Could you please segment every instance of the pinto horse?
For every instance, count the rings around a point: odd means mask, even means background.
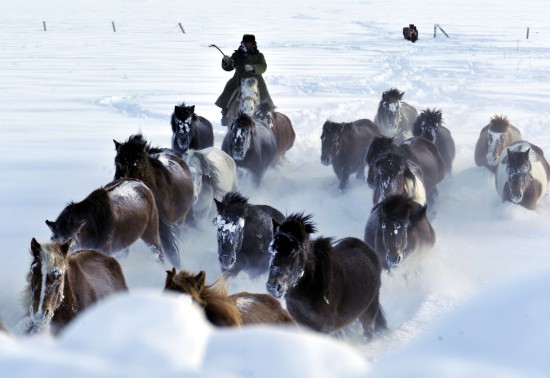
[[[50,240],[64,242],[72,238],[71,250],[86,249],[93,249],[111,255],[122,250],[127,251],[129,246],[140,238],[148,245],[155,256],[162,262],[164,258],[161,241],[166,245],[173,245],[175,236],[167,225],[159,222],[159,215],[153,194],[149,188],[139,180],[129,179],[115,180],[101,188],[94,191],[83,200],[77,203],[71,202],[64,208],[55,221],[45,220],[52,233]]]
[[[444,126],[443,127],[442,114],[441,110],[432,109],[434,110],[427,109],[422,111],[413,124],[413,135],[421,137],[428,140],[436,145],[445,163],[446,172],[450,174],[452,171],[452,166],[455,155],[455,145],[454,140],[449,129]]]
[[[252,277],[256,277],[266,272],[269,268],[270,255],[268,249],[273,234],[271,220],[274,219],[280,222],[284,221],[284,215],[276,209],[268,205],[250,204],[248,199],[236,192],[228,192],[221,201],[215,201],[218,213],[216,220],[218,248],[218,257],[222,271],[228,276],[235,276],[241,271],[245,271]]]
[[[183,160],[187,163],[191,172],[194,186],[195,200],[189,217],[195,225],[199,225],[209,218],[212,209],[214,204],[214,199],[221,200],[226,193],[237,190],[238,184],[236,165],[234,161],[227,153],[216,147],[209,147],[201,150],[189,150],[182,155]]]
[[[242,112],[232,123],[225,136],[222,142],[221,149],[234,159],[238,168],[251,172],[253,183],[259,186],[264,175],[267,170],[275,161],[277,153],[277,144],[273,132],[267,127],[261,124],[256,124],[253,118]]]
[[[366,154],[374,138],[381,135],[379,128],[371,121],[367,119],[361,119],[353,122],[338,123],[327,120],[323,125],[321,137],[321,163],[326,166],[332,165],[334,172],[339,180],[339,190],[346,190],[350,175],[356,173],[356,178],[364,180],[365,178]]]
[[[499,116],[495,115],[491,119],[489,124],[482,128],[478,139],[476,143],[475,152],[475,161],[477,166],[484,166],[492,172],[496,172],[500,155],[507,146],[522,139],[520,130],[512,124],[511,124],[506,116]]]
[[[538,202],[542,195],[546,193],[550,176],[550,167],[541,148],[531,143],[524,141],[518,141],[511,144],[501,153],[495,176],[495,180],[496,190],[503,200],[518,204],[530,210],[535,210]]]
[[[296,139],[296,135],[289,118],[284,114],[274,110],[276,109],[271,103],[265,102],[260,104],[254,114],[254,120],[265,125],[273,131],[277,145],[277,153],[275,159],[276,162],[280,162],[286,152],[292,148]]]
[[[194,192],[192,177],[188,166],[181,158],[172,153],[151,148],[141,134],[130,136],[124,144],[114,141],[116,150],[115,165],[115,179],[128,178],[139,179],[150,188],[155,198],[161,222],[173,227],[182,225],[193,204]],[[176,244],[168,245],[163,244],[163,249],[172,264],[176,267],[180,266],[179,250]]]
[[[419,204],[407,196],[401,195],[391,195],[373,207],[365,228],[364,240],[370,247],[374,249],[380,259],[383,268],[388,270],[396,268],[403,259],[415,251],[425,251],[432,248],[435,243],[435,233],[426,215],[426,207]]]
[[[90,305],[116,292],[126,291],[127,287],[121,267],[115,258],[93,250],[82,250],[69,254],[71,239],[64,243],[57,241],[45,243],[39,243],[33,237],[30,248],[33,259],[27,278],[28,284],[25,288],[23,302],[28,311],[27,316],[22,320],[24,332],[28,334],[38,333],[50,324],[55,335],[73,319]]]
[[[386,322],[379,300],[379,293],[381,282],[381,266],[378,256],[366,243],[356,238],[348,237],[333,243],[333,239],[320,237],[312,241],[309,235],[316,232],[316,227],[311,221],[311,215],[307,215],[295,213],[288,216],[282,224],[273,221],[273,238],[270,248],[272,255],[268,280],[266,284],[267,291],[277,298],[285,297],[287,310],[298,323],[319,332],[330,333],[340,330],[358,319],[363,327],[364,335],[370,339],[376,331],[386,329]]]
[[[216,281],[215,285],[205,285],[205,272],[201,271],[196,275],[183,270],[177,273],[175,267],[171,271],[166,271],[165,291],[173,291],[190,295],[193,300],[204,309],[207,319],[216,326],[237,326],[255,324],[287,324],[296,325],[295,321],[276,299],[267,294],[253,294],[246,292],[241,292],[228,296],[226,283],[220,278]]]
[[[402,100],[404,93],[395,88],[391,88],[383,93],[382,98],[379,104],[376,115],[373,122],[379,127],[382,134],[388,137],[394,137],[397,145],[412,136],[412,126],[418,115],[417,110],[412,106]]]
[[[180,155],[190,149],[202,149],[214,145],[213,125],[205,118],[194,113],[195,106],[186,106],[184,102],[180,105],[176,105],[173,113],[171,117],[172,139],[172,149]]]

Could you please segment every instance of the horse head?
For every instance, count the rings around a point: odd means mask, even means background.
[[[383,154],[377,158],[372,166],[373,172],[373,187],[380,193],[380,199],[385,198],[392,194],[406,192],[406,179],[409,178],[414,180],[414,174],[411,173],[404,158],[399,154],[390,152]]]
[[[490,120],[487,137],[488,148],[486,158],[489,165],[496,166],[498,162],[501,153],[507,145],[511,142],[509,132],[510,124],[506,116],[495,116]]]
[[[251,117],[253,116],[257,106],[260,102],[260,97],[258,87],[258,80],[255,78],[248,78],[246,79],[241,79],[240,92],[239,98],[240,102],[239,110],[244,113]]]
[[[442,114],[441,110],[433,110],[427,109],[420,114],[417,118],[413,124],[413,135],[422,137],[428,140],[434,144],[438,138],[440,128],[442,125]]]
[[[140,179],[144,177],[145,173],[145,163],[148,154],[147,150],[148,146],[146,141],[140,133],[129,137],[129,139],[124,143],[120,143],[115,140],[114,141],[116,151],[115,162],[115,172],[114,179],[131,178],[135,178]]]
[[[530,148],[524,151],[515,151],[508,148],[507,151],[507,156],[506,171],[508,178],[508,184],[510,192],[510,198],[512,202],[518,204],[522,201],[525,191],[533,178],[530,174],[531,168],[529,157],[531,150]]]
[[[171,123],[173,135],[172,138],[172,144],[173,148],[181,152],[185,152],[189,148],[193,135],[194,122],[196,121],[197,117],[194,112],[195,106],[187,106],[183,103],[180,105],[176,105],[171,118]]]
[[[408,248],[409,236],[409,231],[414,223],[425,217],[426,207],[419,204],[405,195],[391,195],[374,207],[380,210],[380,227],[385,254],[385,259],[388,269],[397,267],[404,258]]]
[[[337,155],[340,150],[340,142],[341,136],[344,130],[344,124],[341,124],[329,121],[326,121],[323,126],[321,137],[322,146],[321,147],[321,163],[326,166],[330,165],[334,156]]]
[[[180,293],[188,294],[196,303],[205,308],[206,303],[202,296],[203,289],[205,288],[205,271],[200,271],[196,276],[183,270],[176,274],[176,267],[171,270],[166,271],[167,275],[165,281],[165,291],[174,291]]]
[[[303,275],[308,261],[308,255],[310,247],[310,240],[309,235],[316,232],[316,227],[311,221],[311,215],[307,215],[295,213],[288,216],[282,224],[279,224],[273,219],[273,235],[269,250],[272,256],[270,263],[269,276],[266,285],[267,291],[272,295],[278,298],[282,297],[288,289],[294,287]]]
[[[401,103],[404,93],[394,88],[393,88],[383,93],[378,109],[378,115],[380,116],[381,122],[384,126],[380,127],[382,132],[386,135],[394,135],[398,130],[401,119]]]
[[[86,224],[86,220],[73,214],[72,210],[76,205],[72,202],[68,204],[55,221],[46,220],[45,222],[52,232],[50,239],[51,242],[56,241],[61,243],[65,243],[72,238],[72,242],[70,250],[72,252],[77,249],[79,249],[80,243],[80,234]]]
[[[29,312],[28,320],[25,325],[25,333],[31,334],[39,332],[44,326],[48,325],[53,317],[55,312],[59,307],[63,300],[65,276],[68,266],[68,259],[71,242],[70,238],[66,243],[57,242],[39,243],[33,237],[30,250],[33,258],[30,270],[28,274],[28,286]]]
[[[251,117],[244,113],[241,113],[233,122],[231,126],[230,145],[232,146],[231,150],[232,156],[234,160],[243,160],[252,143],[253,136],[256,130],[256,126],[254,121]]]
[[[366,161],[369,166],[375,162],[378,157],[387,152],[393,151],[391,149],[398,147],[393,143],[395,138],[391,137],[381,136],[376,136],[373,140],[368,149],[366,157]]]
[[[232,269],[235,265],[237,261],[237,253],[241,248],[244,235],[245,220],[248,214],[248,199],[235,192],[229,192],[223,198],[221,202],[214,199],[218,213],[215,223],[217,227],[218,257],[222,270],[225,271]]]

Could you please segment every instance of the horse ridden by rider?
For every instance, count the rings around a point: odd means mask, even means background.
[[[228,119],[227,114],[228,109],[237,94],[241,79],[245,79],[255,77],[258,81],[258,88],[260,97],[263,102],[267,102],[273,106],[273,103],[262,75],[267,70],[267,64],[264,55],[258,50],[254,34],[244,34],[239,48],[233,52],[232,56],[224,55],[221,65],[222,69],[229,72],[235,70],[233,77],[227,82],[223,91],[214,104],[222,109],[222,117],[221,122],[222,126],[228,126],[232,120]]]

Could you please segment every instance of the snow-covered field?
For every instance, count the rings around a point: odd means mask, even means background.
[[[436,2],[428,0],[409,2],[339,1],[281,1],[271,4],[246,1],[72,1],[64,0],[0,2],[0,113],[2,162],[0,166],[1,261],[0,317],[12,336],[0,336],[0,371],[3,376],[57,375],[61,372],[76,376],[261,376],[545,376],[550,369],[547,347],[550,329],[546,324],[550,313],[550,198],[546,193],[535,212],[500,201],[491,172],[474,166],[474,148],[480,130],[496,114],[505,114],[524,136],[550,154],[550,29],[545,1]],[[394,86],[405,92],[404,100],[419,110],[441,108],[446,126],[451,130],[457,149],[453,173],[440,184],[433,225],[437,235],[436,246],[415,269],[404,267],[392,277],[384,273],[381,298],[391,332],[365,345],[315,334],[263,327],[221,331],[211,327],[185,299],[161,294],[166,268],[155,263],[143,243],[137,242],[128,256],[120,259],[131,293],[111,298],[86,312],[56,340],[46,336],[22,337],[16,327],[25,311],[19,300],[30,263],[30,238],[46,241],[50,231],[43,221],[55,219],[68,201],[78,201],[114,177],[114,143],[140,131],[152,144],[169,147],[171,134],[169,119],[174,105],[184,101],[214,124],[216,146],[220,146],[226,128],[219,125],[220,111],[213,104],[230,75],[220,68],[221,54],[209,45],[214,43],[228,54],[237,47],[243,33],[254,33],[269,66],[264,77],[274,102],[292,121],[298,136],[285,164],[268,172],[259,191],[243,181],[240,191],[254,203],[270,204],[285,213],[311,212],[321,235],[337,237],[354,236],[361,238],[372,204],[372,193],[365,183],[352,179],[349,191],[340,194],[332,168],[320,165],[320,132],[325,120],[346,121],[374,117],[382,92]],[[181,246],[183,268],[193,271],[205,270],[211,282],[219,275],[214,226],[188,232]],[[244,274],[229,282],[231,291],[265,292],[266,276],[252,281]],[[421,36],[415,45],[403,39],[401,29],[410,23],[417,25]],[[451,37],[432,33],[437,22]]]

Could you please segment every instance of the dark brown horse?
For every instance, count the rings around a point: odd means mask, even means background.
[[[455,145],[454,140],[449,129],[443,125],[442,114],[441,110],[432,109],[426,109],[420,113],[413,125],[413,135],[416,136],[422,137],[436,145],[445,163],[446,172],[450,174],[452,171],[452,166],[455,155]]]
[[[254,117],[255,121],[265,124],[273,131],[277,145],[277,153],[275,159],[276,162],[280,162],[286,152],[292,148],[296,139],[296,135],[291,122],[288,116],[275,110],[275,106],[270,103],[266,102],[260,104],[255,112]]]
[[[382,94],[382,98],[379,104],[375,118],[374,123],[379,127],[382,134],[387,137],[394,137],[397,144],[401,143],[405,140],[412,136],[412,126],[418,115],[415,108],[402,100],[404,93],[395,88],[391,88]]]
[[[204,308],[206,316],[211,323],[217,326],[238,326],[252,324],[296,324],[293,319],[277,300],[266,294],[254,294],[243,292],[231,295],[227,295],[227,286],[220,277],[213,285],[205,285],[205,272],[201,271],[196,275],[183,270],[177,273],[175,268],[167,272],[165,284],[165,290],[189,294],[195,302]]]
[[[195,106],[186,106],[184,102],[180,105],[176,105],[173,113],[171,117],[172,139],[172,149],[177,152],[180,156],[189,149],[201,149],[213,146],[214,142],[213,128],[211,123],[204,117],[195,114]]]
[[[361,119],[353,122],[338,123],[327,120],[323,125],[321,137],[322,144],[321,149],[321,163],[326,166],[331,165],[339,181],[339,190],[344,190],[347,188],[350,175],[355,174],[358,179],[365,180],[366,155],[370,145],[375,137],[381,135],[379,128],[371,121],[367,119]]]
[[[482,128],[475,149],[475,161],[477,166],[484,166],[495,174],[501,152],[509,145],[514,142],[518,141],[522,139],[520,130],[509,122],[508,117],[495,115],[491,119],[489,124]]]
[[[546,193],[550,176],[550,167],[541,148],[531,143],[524,141],[518,141],[511,144],[501,153],[495,176],[495,183],[497,191],[503,200],[518,204],[530,210],[535,210],[539,199]]]
[[[251,173],[253,182],[259,186],[264,175],[268,168],[274,164],[277,152],[277,144],[273,133],[270,128],[260,123],[257,125],[253,118],[242,112],[232,123],[223,139],[221,149],[234,159],[238,168],[243,168]]]
[[[148,245],[153,253],[159,260],[163,261],[161,239],[165,240],[165,244],[174,243],[174,235],[169,227],[163,226],[159,228],[159,216],[153,193],[141,180],[127,179],[115,180],[101,188],[94,191],[83,200],[77,203],[71,202],[64,208],[55,221],[45,220],[52,233],[51,240],[64,243],[69,239],[73,240],[70,250],[87,249],[93,249],[111,255],[122,250],[127,251],[129,246],[140,238]]]
[[[377,254],[363,241],[352,237],[342,239],[335,243],[331,238],[320,237],[312,241],[309,235],[316,232],[315,226],[310,220],[311,216],[302,214],[290,214],[281,225],[273,221],[274,234],[271,246],[272,257],[269,276],[266,286],[269,293],[277,298],[285,297],[287,309],[298,323],[319,332],[330,333],[337,331],[349,325],[358,319],[363,327],[364,335],[370,339],[375,331],[386,329],[386,322],[379,300],[379,291],[381,283],[381,266]]]
[[[150,147],[141,134],[131,135],[125,143],[114,141],[117,153],[115,159],[115,179],[132,178],[141,180],[150,188],[154,195],[161,222],[172,227],[182,225],[193,204],[194,198],[193,180],[188,166],[181,158],[172,153]],[[163,249],[172,264],[176,267],[180,267],[179,251],[176,244],[170,245],[165,245],[163,240]]]
[[[383,268],[389,270],[397,267],[400,262],[413,252],[418,253],[432,248],[435,243],[435,233],[426,215],[426,206],[421,205],[404,195],[391,195],[373,207],[365,228],[364,239],[369,246],[374,249],[380,259]]]
[[[417,27],[413,24],[409,24],[409,26],[403,28],[403,33],[404,39],[408,40],[414,43],[418,38],[418,32]]]
[[[272,219],[282,222],[285,216],[278,210],[268,205],[250,203],[247,198],[236,192],[228,192],[221,201],[215,200],[218,216],[216,220],[218,248],[218,257],[221,269],[227,277],[234,276],[243,271],[254,278],[268,271],[271,256],[268,250],[272,237]]]
[[[93,250],[81,250],[74,253],[69,253],[71,239],[64,243],[57,242],[39,243],[33,237],[30,248],[33,259],[27,278],[28,284],[25,290],[23,301],[25,306],[28,310],[27,316],[23,321],[24,332],[30,334],[40,332],[44,326],[52,325],[52,331],[56,334],[76,316],[92,304],[113,293],[127,290],[126,282],[119,263],[114,258]]]

